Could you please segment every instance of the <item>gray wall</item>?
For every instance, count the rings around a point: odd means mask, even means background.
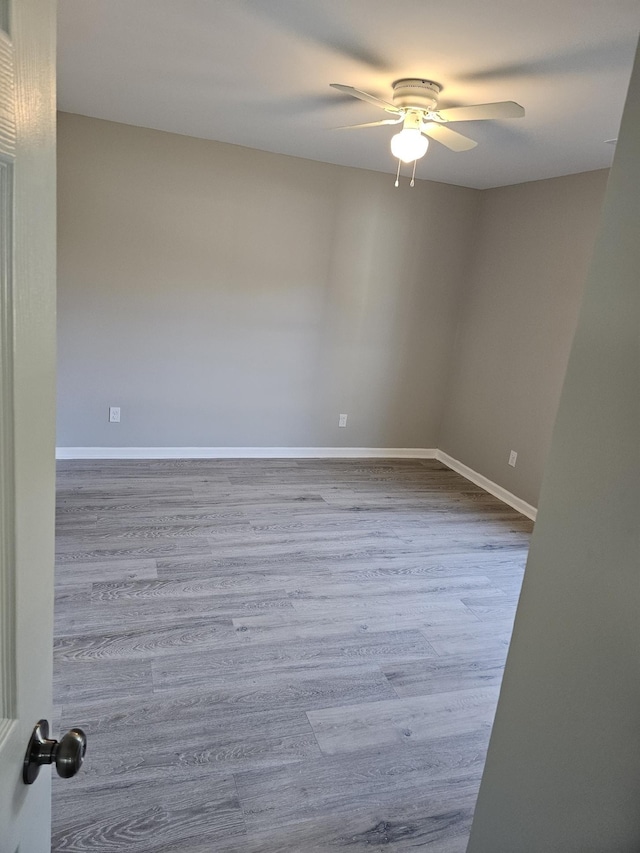
[[[62,113],[59,118],[59,446],[315,446],[436,447],[458,306],[479,199],[478,191],[428,182],[396,189],[389,175],[335,166]],[[121,425],[107,423],[109,405],[122,407]],[[349,413],[348,429],[337,429],[338,413]]]
[[[439,445],[442,450],[534,506],[538,503],[540,485],[591,254],[608,174],[606,170],[483,191],[472,269],[466,284]],[[511,448],[519,453],[516,468],[507,465]]]
[[[608,173],[594,172],[481,192],[425,181],[396,190],[388,175],[309,161],[62,113],[59,117],[59,446],[316,446],[437,447],[535,506]],[[106,421],[110,404],[122,407],[121,425]],[[338,413],[349,413],[348,429],[337,428]],[[519,452],[517,468],[506,465],[511,448]]]
[[[539,510],[468,853],[632,853],[640,849],[639,793],[640,787],[640,606],[638,509],[640,505],[640,236],[640,62],[637,58],[605,201],[604,212],[568,368],[544,479]]]

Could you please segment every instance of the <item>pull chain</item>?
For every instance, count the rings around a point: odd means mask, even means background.
[[[401,165],[401,161],[402,160],[398,159],[398,165],[396,178],[395,183],[395,188],[399,187],[399,177]]]
[[[417,162],[417,158],[413,163],[413,168],[412,177],[410,183],[410,187],[414,187],[415,183],[415,175]]]

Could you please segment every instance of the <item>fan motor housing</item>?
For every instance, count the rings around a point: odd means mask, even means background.
[[[435,109],[439,95],[442,89],[441,85],[433,81],[417,78],[404,78],[393,82],[393,95],[392,99],[395,106],[403,108],[413,108],[429,110]]]

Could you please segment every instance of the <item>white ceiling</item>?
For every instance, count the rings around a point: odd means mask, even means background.
[[[476,149],[456,155],[433,141],[416,177],[479,188],[496,186],[608,167],[615,147],[604,142],[617,135],[640,25],[640,0],[342,0],[59,0],[59,106],[61,110],[312,159],[394,173],[396,164],[389,151],[389,138],[398,129],[385,127],[345,132],[330,129],[336,126],[385,118],[383,111],[329,89],[329,82],[346,83],[389,100],[393,81],[402,77],[424,77],[444,85],[440,107],[514,99],[527,109],[523,120],[457,123],[456,128],[480,142]]]

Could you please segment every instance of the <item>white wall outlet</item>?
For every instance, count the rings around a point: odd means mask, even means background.
[[[121,418],[120,417],[120,411],[121,413],[120,407],[109,407],[109,422],[114,423],[119,423]]]
[[[512,450],[510,452],[508,463],[510,466],[514,467],[516,466],[517,458],[518,455],[516,451]]]
[[[345,428],[347,425],[347,421],[348,415],[346,414],[340,414],[339,417],[339,424],[338,424],[340,428]]]

